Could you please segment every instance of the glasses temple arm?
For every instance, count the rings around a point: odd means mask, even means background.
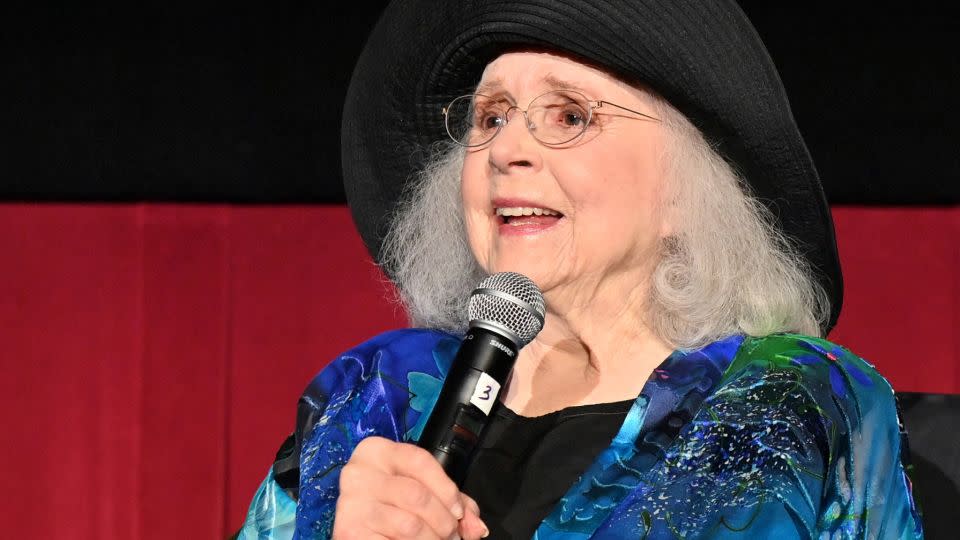
[[[599,100],[595,102],[596,104],[596,108],[601,108],[606,105],[610,106],[615,107],[622,110],[627,111],[652,120],[659,121],[659,119],[650,115],[637,111],[628,108],[608,101]]]

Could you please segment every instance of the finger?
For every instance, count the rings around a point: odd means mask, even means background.
[[[417,515],[440,537],[447,538],[454,534],[458,528],[458,521],[451,512],[448,506],[444,503],[426,486],[417,480],[401,476],[393,476],[386,479],[383,492],[380,498],[382,502],[392,505]]]
[[[368,531],[349,533],[338,532],[335,528],[330,540],[390,540],[389,538],[380,534]]]
[[[459,496],[465,508],[472,511],[475,515],[479,516],[481,512],[479,506],[475,500],[468,495],[462,492],[460,492]]]
[[[417,480],[406,477],[387,474],[362,464],[349,463],[341,470],[341,498],[349,498],[357,500],[371,500],[401,509],[417,516],[438,536],[445,538],[457,531],[458,522],[449,509],[427,486]]]
[[[332,540],[389,540],[386,536],[372,531],[369,527],[376,524],[371,523],[368,516],[372,513],[369,509],[375,502],[341,495],[338,499],[335,511],[332,535]]]
[[[390,540],[388,537],[368,530],[362,530],[356,529],[349,531],[345,531],[343,527],[338,528],[336,523],[335,523],[331,538],[331,540]]]
[[[468,510],[463,519],[460,520],[457,532],[464,540],[477,540],[489,536],[489,530],[482,520],[475,514]]]
[[[379,438],[369,444],[369,454],[365,452],[356,458],[365,462],[369,459],[376,459],[375,466],[390,474],[405,476],[419,481],[433,492],[456,519],[463,517],[463,504],[460,500],[460,491],[430,452],[411,444],[393,442]],[[365,442],[373,437],[360,442]]]
[[[489,529],[480,517],[480,510],[478,504],[470,497],[465,494],[461,493],[461,500],[466,510],[464,517],[460,520],[458,531],[461,537],[465,540],[474,540],[482,538],[486,538],[489,534]]]
[[[374,532],[381,534],[393,539],[436,540],[447,540],[447,537],[438,535],[417,515],[403,509],[383,503],[375,503],[372,507],[373,513],[369,516],[371,524],[370,529]]]
[[[398,445],[395,442],[379,436],[371,436],[363,439],[358,443],[351,454],[350,461],[360,463],[358,462],[368,463],[374,466],[382,465],[382,456],[390,454],[393,446]]]
[[[381,539],[445,540],[435,534],[417,517],[404,510],[369,499],[341,496],[337,503],[332,538],[336,540],[366,540],[370,538]]]

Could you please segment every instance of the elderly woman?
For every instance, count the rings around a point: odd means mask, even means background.
[[[371,37],[353,78],[344,119],[344,178],[355,218],[368,247],[397,285],[416,328],[380,335],[337,358],[311,383],[301,399],[296,429],[255,497],[240,537],[259,538],[651,538],[918,538],[923,536],[901,460],[901,438],[891,387],[868,363],[821,338],[839,315],[842,287],[829,210],[771,60],[734,0],[656,2],[652,0],[465,2],[410,0],[392,4]],[[429,453],[415,446],[468,323],[464,307],[468,293],[485,275],[504,271],[523,272],[542,289],[547,306],[545,328],[521,353],[486,427],[460,491]]]

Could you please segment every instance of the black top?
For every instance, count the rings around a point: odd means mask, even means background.
[[[531,538],[542,520],[548,516],[560,499],[593,462],[599,453],[608,446],[619,429],[634,400],[570,407],[545,415],[531,418],[518,415],[497,401],[491,411],[490,420],[466,476],[462,491],[475,499],[481,508],[481,517],[490,529],[490,540],[518,540]]]

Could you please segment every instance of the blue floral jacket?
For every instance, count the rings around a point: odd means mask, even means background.
[[[698,350],[673,352],[649,378],[611,443],[563,497],[535,532],[535,540],[606,538],[685,539],[703,538],[732,539],[757,538],[922,539],[921,523],[911,495],[911,485],[901,460],[901,437],[893,391],[872,366],[850,352],[826,341],[798,335],[774,335],[762,338],[732,336]],[[459,345],[457,337],[432,330],[401,330],[383,334],[341,355],[313,380],[301,398],[297,437],[299,444],[299,498],[282,489],[272,469],[255,495],[239,538],[272,540],[330,538],[338,492],[339,472],[360,440],[373,434],[398,441],[417,441]]]

